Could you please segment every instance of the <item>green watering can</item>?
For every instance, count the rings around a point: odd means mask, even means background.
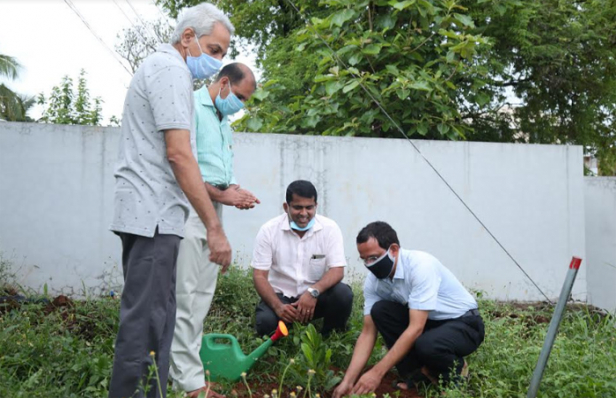
[[[286,325],[281,321],[279,321],[278,327],[273,336],[248,355],[244,354],[237,340],[234,336],[227,334],[208,334],[203,336],[200,356],[205,371],[210,371],[209,379],[216,382],[222,378],[232,381],[239,381],[243,372],[247,372],[251,368],[258,358],[262,356],[274,342],[280,338],[288,335],[288,331]],[[222,344],[220,341],[226,341]]]

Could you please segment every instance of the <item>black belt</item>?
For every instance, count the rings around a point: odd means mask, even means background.
[[[475,316],[480,316],[480,313],[478,309],[472,309],[463,314],[460,318],[462,317]]]

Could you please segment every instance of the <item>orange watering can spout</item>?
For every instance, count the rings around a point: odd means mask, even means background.
[[[279,321],[278,326],[274,334],[271,338],[272,342],[274,342],[278,340],[278,339],[282,337],[286,337],[288,334],[288,330],[284,322],[283,321]]]
[[[272,337],[264,342],[256,349],[248,355],[244,354],[235,337],[227,334],[209,334],[203,336],[202,345],[200,352],[200,356],[205,370],[209,370],[211,380],[216,381],[222,378],[232,381],[238,381],[241,377],[242,373],[246,372],[251,368],[258,358],[262,356],[275,341],[288,335],[288,330],[284,322],[279,321],[278,327]],[[225,341],[231,344],[224,344],[217,341]]]

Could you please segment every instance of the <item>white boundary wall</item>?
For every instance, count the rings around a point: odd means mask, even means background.
[[[616,313],[616,177],[585,177],[585,185],[586,228],[587,258],[588,301],[592,304]]]
[[[408,143],[403,140],[237,133],[234,140],[236,176],[242,186],[254,192],[263,203],[250,212],[226,208],[224,222],[238,261],[243,267],[248,265],[254,237],[261,224],[280,213],[286,185],[297,178],[313,180],[319,192],[319,212],[337,221],[343,231],[350,273],[361,276],[366,272],[357,259],[354,240],[360,228],[374,219],[387,221],[397,230],[403,247],[430,251],[453,271],[465,285],[499,299],[534,300],[542,297],[505,253],[476,221]],[[108,284],[121,281],[120,242],[108,229],[113,205],[113,171],[120,129],[0,122],[0,250],[17,272],[21,283],[36,289],[46,283],[51,290],[106,289]],[[550,298],[558,297],[572,255],[585,257],[584,185],[581,146],[563,146],[479,143],[417,140],[413,141]],[[587,299],[586,267],[582,267],[574,287],[574,298]]]

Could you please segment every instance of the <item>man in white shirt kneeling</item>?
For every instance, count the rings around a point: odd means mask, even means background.
[[[341,230],[333,220],[317,214],[317,190],[310,181],[296,180],[289,185],[286,192],[286,201],[283,205],[284,214],[270,220],[262,226],[256,238],[252,262],[254,285],[262,300],[256,307],[256,331],[259,336],[268,335],[274,331],[280,319],[289,324],[295,322],[306,323],[319,318],[324,318],[321,334],[326,337],[333,331],[341,331],[345,330],[352,306],[353,294],[349,286],[341,282],[343,278],[346,264]]]

